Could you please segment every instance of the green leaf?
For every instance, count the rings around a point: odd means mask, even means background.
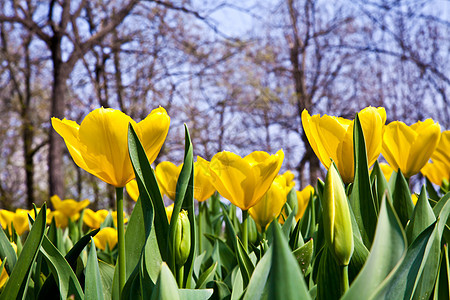
[[[206,270],[201,274],[196,284],[196,289],[201,289],[205,288],[207,283],[208,283],[214,279],[215,271],[217,267],[218,263],[216,262],[212,265]]]
[[[154,209],[154,226],[156,231],[156,235],[160,252],[163,257],[163,260],[167,261],[168,257],[167,244],[167,239],[169,231],[169,225],[163,200],[157,182],[154,172],[150,165],[144,149],[133,127],[129,124],[128,137],[128,145],[130,158],[132,163],[138,185],[140,197],[147,197],[147,200],[150,199]],[[147,205],[148,205],[148,201],[143,201]],[[143,211],[149,211],[145,207]],[[149,217],[146,213],[144,216],[147,218]],[[146,231],[150,229],[146,227]]]
[[[295,224],[295,220],[296,210],[294,209],[293,211],[292,209],[287,218],[282,226],[282,231],[286,238],[287,239],[289,238],[291,231],[292,225]]]
[[[180,289],[178,290],[180,299],[187,300],[205,300],[210,299],[213,293],[213,289]]]
[[[306,272],[311,263],[313,256],[313,239],[310,239],[307,243],[300,247],[296,249],[293,253],[301,269],[303,274],[306,274]]]
[[[397,173],[395,184],[395,188],[393,192],[393,206],[400,220],[403,227],[404,228],[410,218],[412,214],[414,209],[414,205],[412,201],[408,183],[403,175],[399,169]]]
[[[383,282],[390,272],[396,269],[406,254],[406,248],[407,244],[406,237],[400,222],[392,206],[391,202],[386,199],[386,192],[381,204],[374,240],[370,253],[363,268],[350,286],[349,290],[344,294],[343,299],[353,299],[357,300],[361,299],[361,295],[365,295],[364,297],[368,298],[375,292],[379,285]]]
[[[267,289],[265,289],[270,270],[271,270],[272,258],[272,252],[273,248],[271,247],[264,255],[261,260],[257,264],[253,273],[251,277],[245,293],[243,299],[244,300],[263,299],[268,297],[268,293]],[[264,291],[266,293],[263,298]]]
[[[426,181],[426,189],[428,193],[430,198],[436,201],[438,201],[440,198],[438,194],[434,188],[433,185],[427,177],[425,177]]]
[[[434,295],[433,300],[446,299],[450,299],[450,293],[449,289],[450,285],[450,265],[448,251],[448,246],[444,244],[443,249],[441,255],[440,264],[438,277],[435,286]]]
[[[99,259],[98,263],[101,280],[103,288],[103,299],[108,300],[112,299],[111,298],[112,289],[113,283],[114,273],[115,267],[100,260]]]
[[[423,186],[417,202],[412,215],[411,219],[406,228],[406,236],[410,245],[420,234],[424,230],[432,224],[436,219],[432,208],[429,203],[426,193],[425,185]]]
[[[376,179],[376,186],[375,184],[377,198],[375,200],[375,207],[378,212],[381,204],[382,197],[387,189],[390,193],[388,183],[381,169],[378,161],[375,161],[370,177],[371,181],[375,182]]]
[[[433,211],[436,217],[439,215],[442,209],[446,204],[450,198],[450,192],[449,192],[441,198],[433,208]]]
[[[17,260],[17,256],[15,251],[10,242],[4,231],[0,227],[0,258],[3,262],[7,257],[7,260],[5,264],[5,268],[8,274],[12,274],[11,273]]]
[[[341,286],[342,277],[340,268],[335,259],[332,253],[326,245],[323,249],[322,254],[320,258],[318,270],[317,287],[317,299],[338,299],[342,295]]]
[[[272,229],[273,233],[272,256],[271,267],[267,282],[269,299],[311,299],[298,263],[292,252],[286,239],[282,233],[279,224],[273,221]]]
[[[175,300],[180,299],[180,295],[179,295],[177,283],[166,263],[163,262],[161,265],[160,272],[158,279],[152,293],[151,300],[169,300],[167,299]]]
[[[349,200],[364,243],[368,248],[371,244],[375,233],[375,229],[377,218],[377,213],[374,198],[372,194],[371,183],[369,175],[367,154],[363,131],[358,114],[357,114],[354,121],[353,137],[354,157],[354,180]]]
[[[354,234],[354,250],[350,261],[348,270],[349,278],[349,282],[351,283],[356,277],[359,273],[363,267],[366,261],[369,254],[369,250],[368,250],[360,239],[358,239]]]
[[[87,300],[92,299],[94,300],[99,299],[103,299],[104,295],[102,283],[98,262],[94,240],[91,237],[91,247],[89,251],[86,267],[85,274],[85,299]]]
[[[74,295],[75,299],[84,299],[83,291],[77,278],[71,267],[62,255],[58,250],[49,240],[45,235],[44,237],[40,251],[46,260],[51,270],[59,289],[60,299],[67,299],[69,295]]]
[[[44,236],[46,221],[46,204],[44,204],[41,209],[34,223],[22,249],[22,251],[11,273],[9,279],[0,296],[0,300],[17,299],[25,298],[28,287],[28,283],[31,273],[32,267],[35,261]]]

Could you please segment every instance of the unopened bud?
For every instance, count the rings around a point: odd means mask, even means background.
[[[176,227],[175,234],[175,257],[177,265],[184,265],[190,253],[191,243],[191,239],[190,224],[187,212],[186,210],[182,210],[179,214]]]

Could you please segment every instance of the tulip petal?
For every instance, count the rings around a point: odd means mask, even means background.
[[[337,145],[336,153],[333,158],[338,169],[342,179],[345,183],[349,183],[353,181],[354,175],[353,140],[353,121],[347,131],[344,138]]]
[[[134,178],[134,174],[128,152],[128,123],[135,125],[135,123],[131,118],[120,111],[107,108],[100,108],[89,113],[80,125],[79,136],[80,143],[86,146],[85,152],[81,153],[85,161],[87,166],[94,174],[104,181],[117,187],[121,187],[125,186],[127,182]]]
[[[330,155],[323,146],[319,137],[320,135],[317,124],[320,118],[319,115],[310,116],[307,110],[303,110],[302,115],[302,122],[304,130],[309,142],[311,147],[316,155],[325,167],[328,168],[331,162]]]
[[[449,148],[450,150],[450,130],[448,130],[441,133],[441,137],[438,145],[435,151],[431,157],[433,161],[440,161],[445,164],[450,165],[450,153]]]
[[[145,150],[150,164],[152,164],[158,155],[162,146],[163,145],[168,133],[170,122],[170,118],[164,108],[160,107],[155,109],[143,120],[137,124],[136,128],[138,128],[137,131],[142,144]]]
[[[251,165],[255,165],[259,163],[264,162],[267,158],[271,157],[269,156],[271,155],[264,151],[255,151],[251,153],[243,158],[246,161]]]
[[[382,139],[382,133],[386,118],[386,113],[384,108],[367,107],[357,114],[359,115],[365,139],[369,167],[373,165],[379,156],[381,151]]]
[[[383,138],[382,153],[385,158],[392,167],[396,170],[399,168],[404,172],[407,170],[407,160],[409,155],[411,144],[417,137],[417,133],[412,129],[402,122],[398,121],[394,121],[386,126],[383,134]]]
[[[179,175],[181,171],[182,165],[178,166],[169,161],[163,161],[157,165],[155,169],[155,173],[157,180],[159,186],[163,195],[167,195],[170,199],[175,200],[176,192],[176,187]]]
[[[445,164],[439,161],[433,161],[432,163],[428,163],[421,169],[421,173],[426,177],[433,183],[441,187],[443,179],[447,179],[447,182],[450,178],[450,164]]]
[[[213,184],[211,182],[212,178],[210,174],[209,166],[209,162],[205,160],[199,156],[197,156],[197,160],[194,164],[194,197],[197,201],[202,202],[206,200],[212,196],[215,191]]]

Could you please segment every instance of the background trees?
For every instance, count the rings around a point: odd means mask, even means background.
[[[255,150],[275,151],[282,147],[286,154],[284,168],[297,171],[300,185],[306,185],[323,171],[305,139],[300,120],[301,111],[306,108],[312,113],[327,113],[351,118],[356,111],[368,105],[385,106],[388,113],[388,120],[399,119],[409,123],[428,117],[438,120],[443,128],[449,128],[449,21],[442,8],[449,4],[439,1],[335,1],[331,6],[327,1],[285,0],[242,4],[238,1],[125,1],[2,1],[0,8],[1,52],[0,79],[1,137],[0,206],[5,207],[29,205],[33,202],[42,203],[54,192],[63,197],[89,197],[99,206],[108,206],[110,197],[106,186],[74,166],[70,158],[63,154],[62,140],[50,128],[50,116],[71,118],[80,122],[89,111],[100,106],[119,108],[137,120],[143,119],[155,106],[164,105],[172,119],[171,130],[159,160],[169,159],[179,164],[182,154],[182,123],[188,122],[196,153],[208,159],[218,151],[231,150],[243,155]]]

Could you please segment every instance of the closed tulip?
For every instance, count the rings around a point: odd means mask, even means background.
[[[343,180],[346,184],[352,182],[354,177],[353,138],[353,120],[337,117],[325,115],[321,116],[317,115],[310,116],[307,110],[302,111],[302,122],[305,133],[313,150],[324,166],[328,169],[331,164],[332,159],[335,163]],[[382,130],[386,120],[386,113],[384,108],[366,107],[358,113],[361,123],[365,139],[369,166],[375,162],[381,151]]]
[[[213,184],[218,192],[236,206],[245,211],[258,203],[270,187],[273,181],[278,173],[284,158],[284,152],[280,149],[276,154],[272,155],[262,151],[255,151],[243,158],[231,152],[225,151],[215,154],[210,163],[210,169],[213,180]]]
[[[212,183],[212,178],[210,174],[209,166],[209,162],[197,155],[197,160],[194,164],[194,197],[197,201],[202,202],[206,200],[211,197],[215,193],[215,189]]]
[[[310,185],[309,185],[304,188],[304,189],[300,191],[296,191],[297,199],[297,204],[298,204],[297,208],[297,212],[295,217],[297,222],[298,222],[298,220],[302,218],[304,214],[309,202],[311,197],[314,193],[314,189],[315,188]]]
[[[140,139],[151,164],[155,160],[163,144],[168,132],[170,119],[163,107],[152,111],[145,119],[138,123],[134,121],[128,116],[120,111],[108,108],[100,108],[93,111],[87,115],[80,125],[73,121],[65,119],[61,120],[52,117],[52,126],[63,138],[70,153],[75,162],[79,167],[96,176],[105,182],[116,187],[124,187],[129,181],[135,177],[128,152],[128,129],[129,123],[131,123]]]
[[[102,229],[94,236],[93,240],[94,238],[95,245],[98,249],[105,250],[107,245],[111,251],[116,245],[118,240],[117,231],[116,229],[110,227],[106,227]]]
[[[176,191],[176,187],[179,175],[182,169],[182,165],[177,166],[171,162],[167,161],[163,161],[156,166],[155,171],[155,175],[162,195],[167,195],[171,200],[175,201]]]
[[[326,177],[323,198],[321,202],[323,209],[323,217],[324,233],[327,244],[337,261],[339,265],[344,266],[348,265],[354,249],[353,234],[349,208],[344,186],[336,169],[332,165],[329,169]]]
[[[405,123],[398,121],[392,122],[386,126],[383,135],[382,154],[391,166],[396,170],[400,169],[406,178],[408,178],[417,173],[423,168],[430,158],[437,146],[440,138],[440,126],[431,119],[428,119],[424,121],[420,121],[408,127]]]
[[[266,230],[267,226],[271,223],[274,218],[278,217],[287,199],[287,195],[290,190],[290,186],[287,185],[286,179],[283,175],[278,175],[274,180],[271,185],[268,191],[264,195],[261,200],[257,204],[250,208],[248,212],[255,222],[259,231],[262,232]]]

